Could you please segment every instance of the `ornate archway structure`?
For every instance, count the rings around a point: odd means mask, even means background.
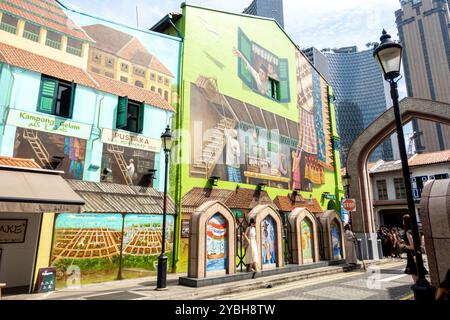
[[[189,259],[188,272],[188,278],[204,278],[208,276],[206,264],[207,258],[207,224],[215,215],[220,214],[226,222],[226,230],[227,234],[226,239],[226,274],[236,274],[236,250],[235,239],[236,225],[234,216],[228,208],[224,204],[219,201],[209,201],[197,208],[197,209],[193,214],[190,223]]]
[[[355,140],[350,149],[347,160],[347,171],[351,177],[350,188],[350,197],[356,199],[357,203],[357,209],[352,214],[353,229],[357,235],[363,242],[363,247],[367,248],[363,253],[363,258],[378,259],[378,250],[374,218],[372,193],[370,183],[370,179],[367,166],[370,154],[386,139],[396,131],[394,111],[392,108],[385,112],[378,118]],[[400,110],[404,124],[415,118],[450,125],[450,104],[428,100],[413,98],[405,98],[400,103]]]

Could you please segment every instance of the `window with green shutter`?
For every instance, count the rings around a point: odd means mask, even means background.
[[[135,133],[142,133],[143,131],[145,104],[129,100],[128,97],[119,97],[119,100],[117,112],[117,121],[116,128],[124,130]]]
[[[126,128],[127,124],[128,112],[128,97],[119,97],[118,107],[117,112],[117,123],[116,125],[117,129],[122,129]]]
[[[282,102],[290,102],[290,96],[289,75],[289,63],[287,59],[280,59],[279,62],[279,78],[280,76],[279,83],[279,101]]]
[[[73,105],[75,97],[75,90],[76,84],[63,81],[58,79],[42,76],[38,107],[38,111],[44,113],[66,118],[71,118],[72,116]]]
[[[250,39],[245,35],[243,31],[239,27],[238,36],[238,49],[241,54],[245,57],[250,64],[251,64],[253,60],[252,47],[252,43]],[[244,83],[251,88],[255,87],[254,86],[253,81],[253,77],[248,69],[244,60],[239,58],[238,71],[239,76]]]

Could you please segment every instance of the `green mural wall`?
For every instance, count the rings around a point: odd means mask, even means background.
[[[315,197],[325,210],[330,200],[321,196],[327,192],[339,199],[337,183],[340,178],[340,164],[333,161],[339,158],[333,143],[338,138],[335,127],[334,106],[330,104],[328,84],[310,64],[283,30],[272,20],[222,12],[184,4],[182,21],[178,24],[184,35],[180,98],[181,104],[177,114],[178,142],[172,154],[177,163],[175,184],[172,189],[179,205],[181,214],[177,222],[178,236],[181,229],[181,219],[190,219],[181,206],[183,196],[193,188],[207,186],[209,177],[218,175],[221,179],[215,188],[235,190],[237,185],[253,189],[259,182],[269,182],[266,190],[271,198],[288,195],[293,189],[300,189],[305,198]],[[187,238],[182,238],[177,249],[178,262],[177,271],[187,271]]]

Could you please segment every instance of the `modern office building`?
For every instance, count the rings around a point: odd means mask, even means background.
[[[302,50],[305,55],[316,69],[329,83],[330,81],[330,68],[329,63],[327,58],[321,51],[314,47],[310,47]]]
[[[446,0],[400,0],[402,8],[396,12],[396,21],[400,39],[404,47],[404,70],[407,86],[408,96],[450,103],[450,47],[449,30],[450,20],[449,5],[450,1]],[[420,133],[415,141],[418,149],[427,152],[433,152],[450,148],[450,126],[438,124],[421,120],[413,121],[414,130]]]
[[[347,155],[352,143],[359,135],[362,131],[366,128],[391,105],[389,97],[389,91],[386,83],[383,78],[378,65],[374,59],[372,50],[358,52],[356,46],[323,52],[328,59],[329,67],[330,82],[334,90],[339,133],[341,137],[341,153],[342,161],[346,161]],[[385,142],[375,150],[371,157],[372,162],[380,159],[389,160],[394,159],[393,144],[390,140]]]
[[[249,7],[245,9],[243,13],[247,14],[275,19],[280,25],[280,26],[284,28],[284,19],[283,4],[283,0],[254,0]]]

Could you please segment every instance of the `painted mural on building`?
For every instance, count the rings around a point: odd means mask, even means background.
[[[121,266],[122,278],[132,278],[148,276],[155,273],[157,267],[156,263],[161,251],[162,237],[162,215],[136,215],[132,214],[126,215],[124,220],[121,214],[59,214],[56,221],[51,261],[51,265],[56,267],[58,272],[58,287],[65,287],[69,276],[68,270],[80,270],[80,279],[82,284],[116,280]],[[166,234],[166,250],[170,264],[172,260],[174,220],[172,216],[168,216]],[[119,259],[122,249],[122,260]]]
[[[312,263],[314,262],[313,251],[313,233],[313,227],[311,221],[307,219],[303,219],[301,223],[301,232],[302,254],[303,262],[304,264],[308,263]]]
[[[86,140],[57,134],[53,134],[29,129],[17,128],[14,149],[14,157],[29,159],[35,159],[39,165],[46,169],[55,169],[64,171],[64,177],[70,179],[82,180],[83,176],[86,152]]]
[[[280,102],[290,102],[289,73],[288,60],[280,58],[258,44],[250,40],[240,27],[238,30],[238,49],[234,48],[233,52],[239,59],[239,65],[238,74],[242,81],[249,87],[256,92],[267,97],[274,99],[279,95]]]
[[[146,187],[152,186],[153,180],[153,175],[151,172],[155,167],[155,153],[138,149],[128,148],[123,146],[119,146],[111,144],[104,144],[102,163],[102,182],[123,184],[130,185],[136,185]]]
[[[331,231],[332,245],[332,249],[333,259],[335,260],[339,260],[343,258],[342,250],[341,231],[339,224],[335,221],[334,220],[331,224]]]
[[[225,271],[227,266],[227,253],[228,231],[227,221],[225,219],[221,214],[216,214],[209,220],[207,224],[206,247],[207,252],[206,267],[206,272],[217,271]]]
[[[262,257],[262,261],[263,265],[272,265],[276,263],[276,235],[275,222],[272,217],[268,216],[261,223],[261,239]]]

